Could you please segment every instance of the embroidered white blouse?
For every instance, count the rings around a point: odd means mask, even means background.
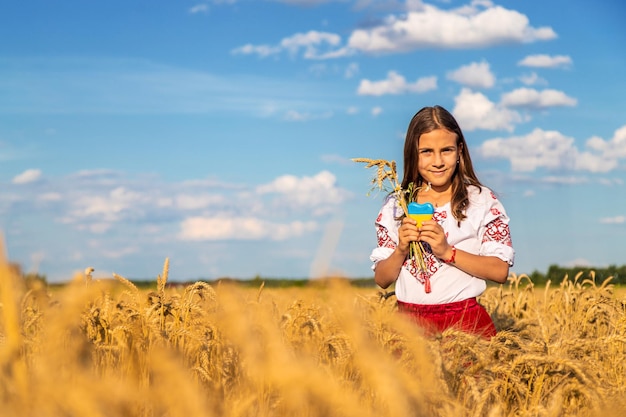
[[[514,262],[514,254],[509,227],[509,219],[502,204],[491,190],[485,187],[481,190],[474,186],[468,186],[469,205],[465,213],[467,217],[461,223],[459,228],[456,218],[452,217],[450,203],[435,209],[434,219],[443,227],[449,244],[469,253],[487,256],[496,256],[512,266]],[[439,304],[455,302],[478,296],[487,288],[485,280],[474,277],[449,264],[444,263],[432,254],[429,246],[425,244],[425,261],[428,271],[420,272],[410,260],[405,261],[395,284],[395,293],[399,301],[417,304]],[[387,258],[392,254],[398,243],[398,230],[402,220],[395,220],[404,214],[394,195],[390,195],[385,201],[375,222],[378,244],[370,255],[373,270],[379,261]],[[422,273],[430,276],[431,292],[426,294]]]

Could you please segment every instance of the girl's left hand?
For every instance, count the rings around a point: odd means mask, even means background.
[[[450,248],[450,246],[447,240],[444,230],[440,224],[433,220],[423,221],[421,228],[419,228],[419,240],[423,241],[429,244],[434,255],[439,258],[445,255]]]

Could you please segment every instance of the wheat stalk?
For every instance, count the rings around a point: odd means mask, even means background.
[[[3,236],[0,233],[0,335],[4,336],[0,341],[0,365],[2,369],[8,369],[12,377],[12,385],[15,385],[15,389],[20,400],[26,402],[29,394],[28,389],[28,372],[23,356],[19,353],[23,348],[24,342],[21,329],[22,321],[22,311],[19,307],[18,298],[20,294],[17,275],[10,266],[5,256]]]
[[[396,168],[396,162],[382,159],[356,158],[352,158],[352,162],[365,163],[365,168],[376,168],[376,173],[372,180],[372,190],[376,189],[384,191],[390,191],[385,185],[385,181],[389,182],[391,186],[391,191],[395,196],[398,203],[401,207],[405,216],[408,216],[408,201],[415,201],[417,193],[420,188],[412,182],[408,185],[407,189],[403,189],[398,179]],[[426,264],[424,259],[425,255],[425,251],[420,241],[410,243],[409,257],[418,267],[422,272],[427,270]],[[427,280],[427,292],[429,292],[430,285]]]
[[[200,281],[180,289],[160,287],[162,298],[157,291],[140,290],[120,276],[115,277],[127,287],[102,294],[96,286],[73,285],[37,292],[21,281],[12,269],[13,280],[7,279],[7,264],[0,264],[0,409],[3,417],[69,417],[87,415],[97,417],[113,415],[187,417],[211,416],[236,417],[248,416],[367,417],[398,415],[422,415],[432,417],[621,417],[626,413],[626,304],[623,289],[588,282],[582,277],[565,278],[560,286],[538,290],[523,274],[511,277],[507,286],[490,287],[480,298],[500,330],[489,342],[459,331],[447,331],[436,339],[425,339],[412,323],[395,314],[393,302],[381,300],[377,288],[307,286],[295,288],[274,288],[267,284],[261,289],[227,284],[214,288]],[[128,303],[129,293],[142,302]],[[158,319],[166,317],[164,333]]]

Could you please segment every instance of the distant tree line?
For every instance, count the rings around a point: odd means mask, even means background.
[[[566,275],[571,279],[582,273],[580,280],[589,279],[595,274],[595,282],[599,285],[609,277],[613,277],[610,283],[620,285],[626,285],[626,264],[621,266],[613,265],[601,268],[597,267],[565,267],[554,264],[550,265],[546,273],[537,271],[527,274],[535,285],[544,285],[549,281],[554,285],[561,283]],[[252,279],[221,278],[209,281],[201,279],[187,282],[170,282],[169,284],[175,286],[182,286],[198,281],[203,281],[211,283],[226,282],[234,282],[255,287],[262,285],[269,287],[288,287],[314,285],[328,281],[324,279],[288,278],[272,278],[257,276]],[[46,275],[38,273],[23,273],[19,264],[10,263],[10,267],[16,275],[21,276],[27,283],[38,282],[48,284]],[[372,277],[347,279],[351,285],[359,287],[367,287],[376,285]],[[140,288],[146,288],[153,287],[157,281],[149,280],[130,280]]]
[[[534,284],[542,285],[550,281],[552,285],[558,284],[563,280],[566,275],[571,279],[582,273],[580,280],[591,278],[595,273],[595,282],[599,285],[609,277],[613,277],[610,283],[613,284],[626,285],[626,265],[619,266],[613,265],[604,268],[592,267],[564,267],[557,265],[550,265],[546,274],[536,271],[528,274]]]

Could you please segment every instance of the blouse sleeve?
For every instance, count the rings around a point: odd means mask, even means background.
[[[394,196],[389,196],[385,201],[376,219],[375,224],[377,239],[377,246],[372,252],[369,259],[373,262],[372,269],[375,269],[377,263],[389,257],[393,252],[397,246],[398,240],[398,229],[401,222],[395,219],[402,214]]]
[[[512,267],[514,263],[514,251],[509,226],[509,219],[503,206],[491,190],[486,189],[480,194],[487,194],[483,197],[486,199],[484,206],[485,211],[483,215],[484,220],[479,231],[479,237],[481,244],[480,255],[489,256],[495,256],[506,262]]]

